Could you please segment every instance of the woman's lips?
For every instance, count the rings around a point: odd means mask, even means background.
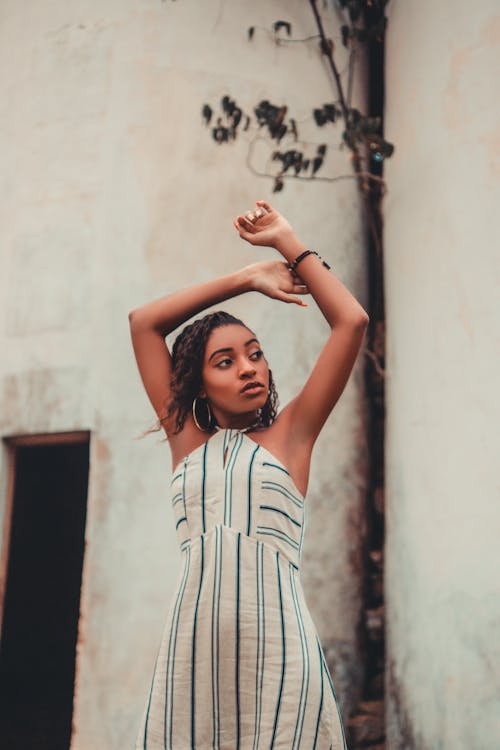
[[[240,393],[250,395],[255,394],[261,391],[263,387],[263,385],[259,383],[250,383],[252,384],[247,384],[245,387],[241,389]]]

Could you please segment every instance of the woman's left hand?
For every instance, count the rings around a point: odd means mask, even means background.
[[[248,211],[243,215],[238,215],[233,221],[233,225],[238,232],[241,238],[253,245],[273,247],[277,249],[279,243],[283,241],[286,237],[293,235],[293,229],[287,220],[275,209],[268,203],[264,201],[256,201],[256,208],[252,211]]]
[[[284,302],[297,304],[301,306],[308,306],[300,298],[294,295],[301,294],[308,294],[309,290],[298,277],[293,275],[289,268],[287,262],[277,260],[275,261],[264,261],[255,263],[245,267],[243,270],[247,273],[250,280],[250,288],[251,290],[260,292],[271,298],[279,300]]]

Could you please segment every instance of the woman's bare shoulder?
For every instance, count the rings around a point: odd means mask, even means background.
[[[259,430],[252,434],[253,438],[276,456],[281,461],[287,465],[309,465],[310,458],[313,446],[305,443],[297,438],[297,434],[296,425],[294,425],[294,405],[292,399],[280,412],[272,424],[263,430]]]

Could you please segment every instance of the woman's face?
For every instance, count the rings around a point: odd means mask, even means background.
[[[269,370],[267,362],[255,336],[249,329],[239,324],[228,324],[214,329],[209,336],[205,351],[202,373],[203,388],[200,395],[208,399],[219,425],[230,426],[238,416],[246,414],[252,415],[267,402],[269,387]]]

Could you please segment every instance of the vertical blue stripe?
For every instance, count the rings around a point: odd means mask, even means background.
[[[248,491],[247,498],[248,496],[247,509],[247,535],[250,535],[251,529],[251,521],[252,499],[252,472],[253,464],[255,456],[261,446],[257,445],[253,451],[250,459],[248,471]]]
[[[257,540],[256,550],[257,564],[257,652],[256,675],[256,700],[255,721],[253,750],[258,750],[260,735],[260,725],[261,713],[262,693],[264,669],[265,643],[265,615],[263,561],[263,544]]]
[[[238,452],[243,441],[243,437],[242,433],[238,433],[230,454],[226,462],[224,498],[224,523],[229,526],[231,526],[232,514],[232,494],[233,484],[232,475]]]
[[[182,498],[184,510],[184,516],[186,516],[187,518],[185,497],[186,495],[185,491],[186,479],[187,467],[188,457],[186,456],[184,460],[183,466],[182,485]]]
[[[314,743],[312,750],[315,750],[317,744],[319,727],[322,709],[323,703],[323,668],[321,648],[318,637],[316,635],[316,640],[318,649],[321,683],[321,688],[320,701],[316,725],[316,729]]]
[[[172,748],[173,703],[173,681],[175,662],[175,651],[178,626],[180,611],[190,567],[190,556],[191,552],[190,547],[187,547],[184,572],[181,584],[174,608],[172,627],[170,636],[167,660],[166,688],[164,714],[164,745],[167,749],[167,724],[169,731],[169,737],[168,750]],[[169,711],[167,717],[167,698]]]
[[[149,713],[151,704],[151,700],[156,671],[160,648],[158,650],[155,661],[153,671],[147,707],[146,710],[144,730],[143,745],[143,749],[147,750],[147,730],[149,717]]]
[[[330,672],[323,652],[321,648],[321,654],[322,660],[327,677],[331,690],[336,705],[338,716],[339,722],[342,732],[343,744],[344,750],[347,750],[346,738],[345,735],[342,717],[340,709],[340,705],[337,698]]]
[[[231,436],[231,429],[226,429],[223,434],[222,457],[222,467],[225,468],[226,464],[226,452],[228,448],[230,442]]]
[[[202,533],[206,532],[205,505],[206,481],[206,460],[208,445],[208,440],[204,446],[202,457],[202,471],[201,494],[201,500],[202,522]]]
[[[298,556],[299,562],[301,557],[304,537],[306,524],[307,520],[306,515],[307,512],[306,505],[304,505],[302,513],[302,525],[300,538],[299,543]]]
[[[282,597],[281,582],[279,563],[279,556],[277,551],[276,554],[277,578],[278,584],[279,600],[279,604],[281,619],[282,649],[282,667],[280,685],[276,710],[272,737],[270,746],[270,750],[273,748],[275,740],[278,718],[281,704],[281,700],[284,680],[286,660],[285,633],[284,613]]]
[[[302,733],[306,704],[307,706],[307,697],[309,681],[309,658],[306,635],[295,585],[295,579],[293,569],[289,564],[290,582],[291,592],[294,603],[300,635],[303,664],[303,669],[301,689],[293,746],[292,750],[296,750],[299,746]]]
[[[240,589],[240,560],[241,532],[238,532],[237,539],[236,579],[236,622],[235,626],[236,630],[235,635],[235,659],[236,665],[235,684],[236,706],[236,750],[239,750],[240,744],[240,705],[239,682],[239,670],[240,666],[239,661],[239,649],[240,625],[239,621]]]
[[[222,529],[220,525],[216,525],[216,549],[213,598],[212,615],[212,692],[213,714],[213,749],[218,750],[220,733],[219,726],[219,620],[221,579],[222,563]]]
[[[196,676],[195,672],[196,646],[196,638],[197,618],[198,608],[204,573],[204,545],[205,539],[202,535],[201,543],[200,579],[195,609],[193,623],[192,648],[191,681],[191,747],[194,749],[196,745],[195,732],[195,711],[196,701],[195,690]]]

